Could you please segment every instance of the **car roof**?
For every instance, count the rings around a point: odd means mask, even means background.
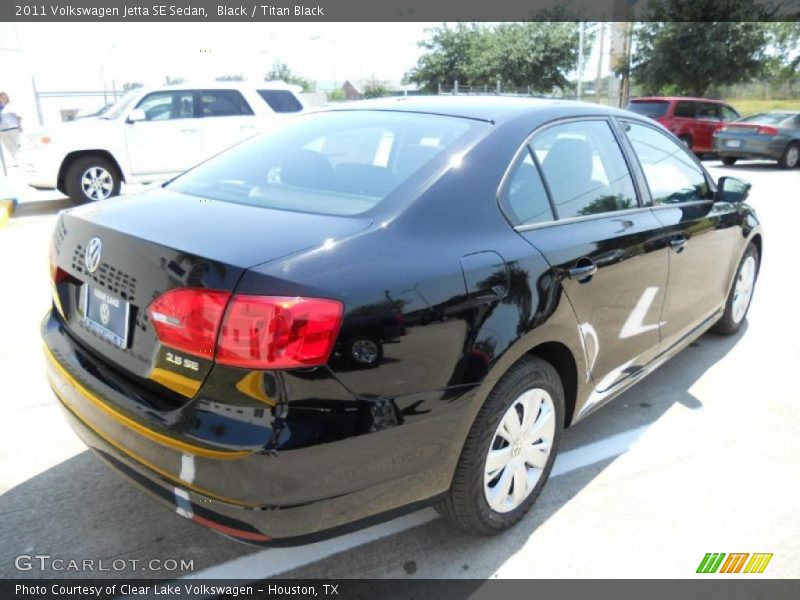
[[[228,81],[191,81],[178,84],[167,84],[159,86],[145,86],[135,90],[139,92],[149,93],[157,91],[164,91],[173,90],[177,91],[186,90],[213,89],[231,89],[240,90],[244,89],[255,90],[284,90],[292,92],[299,93],[302,88],[296,85],[286,83],[282,81],[259,81],[255,82],[241,81],[232,82]]]
[[[547,98],[499,96],[446,96],[409,96],[357,101],[328,106],[324,110],[377,110],[434,114],[472,119],[494,123],[505,122],[526,114],[543,116],[557,108],[560,112],[571,107],[576,108],[576,113],[587,114],[630,116],[630,112],[601,105],[562,99]]]
[[[728,104],[722,100],[696,97],[684,96],[654,96],[650,97],[645,97],[631,98],[630,102],[645,101],[687,101],[702,102],[720,104]]]

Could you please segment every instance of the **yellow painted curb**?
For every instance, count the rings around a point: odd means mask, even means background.
[[[0,199],[0,229],[2,229],[8,222],[16,207],[17,203],[16,199]]]

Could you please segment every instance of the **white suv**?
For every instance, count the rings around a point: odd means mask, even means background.
[[[118,102],[98,116],[64,123],[49,132],[30,136],[24,142],[20,157],[21,170],[30,185],[42,189],[57,189],[79,203],[101,200],[118,194],[123,181],[129,184],[166,180],[282,119],[306,109],[306,104],[299,94],[300,88],[280,82],[268,82],[263,84],[217,83],[207,86],[173,86],[134,90],[121,97]]]

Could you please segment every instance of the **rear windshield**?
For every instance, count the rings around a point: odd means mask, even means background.
[[[291,91],[285,90],[258,90],[258,93],[261,97],[269,106],[272,110],[278,113],[288,113],[301,111],[303,107],[301,103]]]
[[[663,116],[667,113],[669,103],[666,101],[630,101],[626,109],[638,114],[652,118]]]
[[[284,126],[251,139],[203,163],[168,184],[169,189],[200,197],[279,209],[330,215],[357,215],[373,209],[416,172],[441,155],[453,153],[477,131],[488,127],[487,123],[459,118],[424,114],[381,111],[330,111],[301,116]]]
[[[740,118],[735,122],[751,123],[763,125],[774,125],[778,126],[783,125],[790,125],[793,118],[797,116],[797,114],[791,113],[762,113]]]

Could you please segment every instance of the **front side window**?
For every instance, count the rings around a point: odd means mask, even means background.
[[[686,148],[654,128],[641,124],[623,121],[622,125],[638,159],[648,184],[654,204],[672,204],[691,201],[705,200],[710,198],[710,191],[703,171],[695,162]]]
[[[724,121],[732,121],[739,118],[739,114],[732,108],[726,105],[721,106],[722,117]]]
[[[139,103],[136,108],[144,111],[145,117],[147,121],[156,121],[176,119],[191,118],[194,116],[194,103],[192,91],[162,91],[152,93],[145,96]]]
[[[597,214],[635,208],[637,203],[634,185],[622,152],[608,123],[602,120],[578,121],[550,127],[535,137],[532,146],[552,196],[553,204],[559,219]]]
[[[554,218],[549,200],[537,167],[534,162],[530,153],[527,148],[524,157],[519,163],[514,170],[504,195],[504,205],[510,218],[515,225],[531,225],[537,223],[552,221]]]
[[[200,102],[200,117],[221,117],[230,116],[253,115],[254,113],[240,92],[236,90],[202,90],[199,92]]]
[[[357,110],[344,110],[317,113],[301,116],[282,127],[238,145],[191,170],[168,185],[170,189],[197,196],[264,207],[332,215],[357,215],[371,210],[428,163],[444,155],[455,155],[462,146],[487,127],[487,123],[459,118],[415,113]]]

